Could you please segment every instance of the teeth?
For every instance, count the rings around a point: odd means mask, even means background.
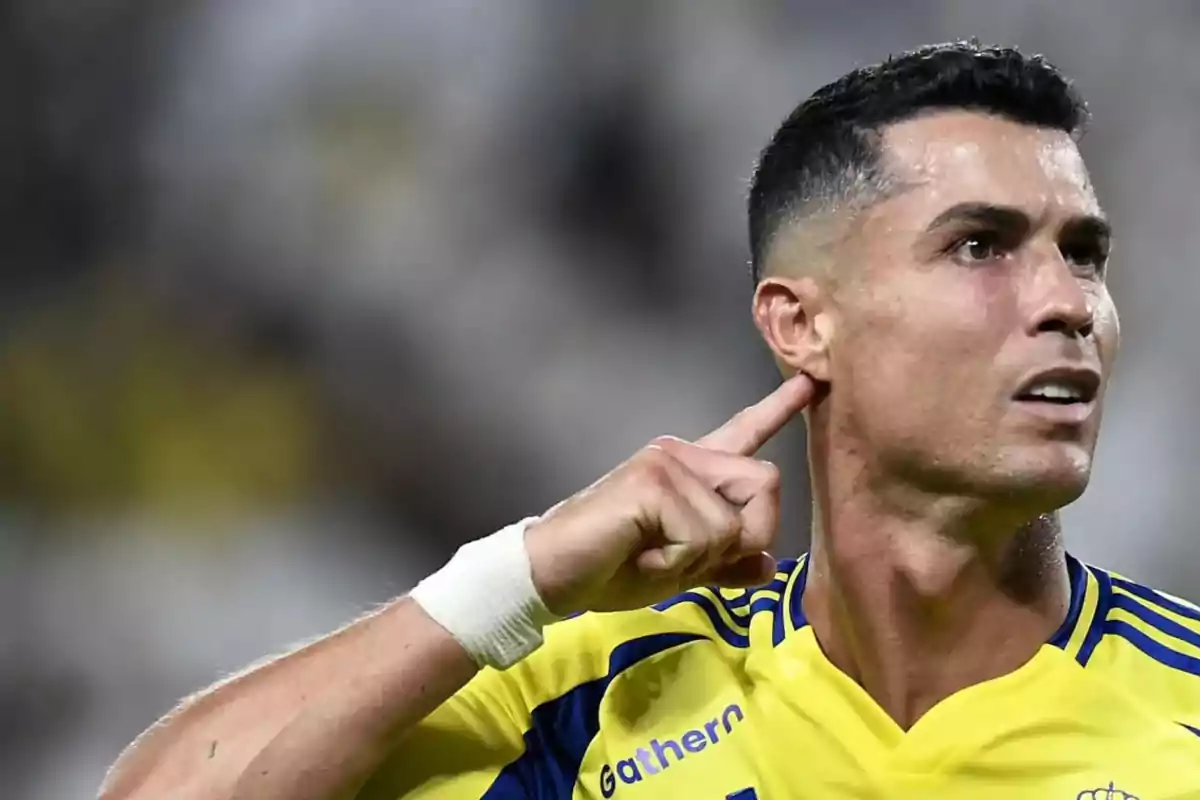
[[[1077,390],[1071,387],[1061,384],[1050,383],[1037,386],[1026,392],[1030,396],[1055,400],[1078,400],[1082,399],[1081,393]]]

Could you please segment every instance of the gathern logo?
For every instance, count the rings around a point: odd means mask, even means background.
[[[706,722],[701,729],[688,730],[675,739],[652,739],[648,744],[638,748],[631,757],[618,761],[615,765],[605,764],[600,771],[600,787],[603,798],[612,798],[616,791],[618,778],[623,784],[633,784],[660,773],[686,758],[688,754],[699,753],[707,747],[719,744],[733,732],[735,722],[739,723],[745,718],[742,710],[737,704],[730,704],[722,713],[719,719],[715,718]]]

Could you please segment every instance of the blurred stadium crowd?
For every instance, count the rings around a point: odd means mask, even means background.
[[[1126,340],[1091,491],[1066,516],[1075,553],[1194,599],[1200,592],[1195,496],[1200,438],[1193,411],[1200,381],[1195,325],[1200,284],[1200,8],[1184,0],[1130,4],[1116,0],[663,2],[228,0],[170,2],[9,0],[0,5],[0,167],[4,177],[0,308],[0,795],[38,800],[91,796],[117,751],[183,694],[262,655],[324,631],[405,590],[464,541],[547,506],[607,470],[657,432],[694,436],[771,388],[776,374],[750,323],[742,201],[755,154],[779,119],[803,96],[852,67],[919,43],[972,36],[1044,52],[1077,78],[1097,117],[1084,149],[1118,233],[1113,283]],[[803,432],[794,424],[768,452],[792,479],[782,551],[804,548]]]

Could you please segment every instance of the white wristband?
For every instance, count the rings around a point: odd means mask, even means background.
[[[530,562],[524,541],[525,530],[538,517],[530,517],[460,548],[446,565],[419,583],[409,594],[430,616],[459,642],[478,665],[506,669],[535,651],[543,643],[543,627],[558,618],[546,608],[533,583]]]

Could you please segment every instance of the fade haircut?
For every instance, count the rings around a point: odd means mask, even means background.
[[[854,71],[818,90],[786,118],[763,151],[754,173],[748,201],[751,274],[756,284],[762,277],[771,241],[785,223],[882,198],[895,183],[883,168],[882,133],[886,126],[913,118],[926,111],[960,109],[992,114],[1026,125],[1062,130],[1078,142],[1089,119],[1086,105],[1069,79],[1040,55],[1027,56],[1010,47],[984,47],[974,40],[927,46]]]

